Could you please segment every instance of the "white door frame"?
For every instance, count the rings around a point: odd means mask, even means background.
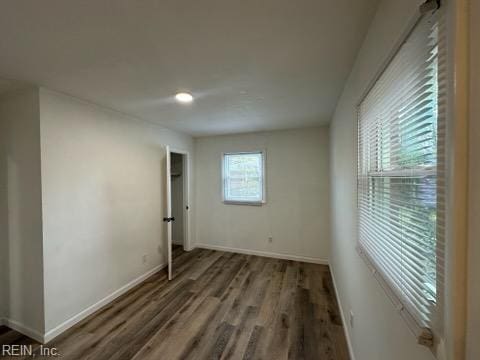
[[[184,231],[184,250],[188,251],[192,250],[190,239],[190,218],[189,213],[191,213],[192,209],[190,202],[189,187],[190,189],[190,171],[189,173],[191,162],[190,157],[190,153],[187,151],[174,148],[170,148],[170,153],[175,153],[183,155],[183,172],[182,170],[183,178],[183,215],[184,221],[183,225]]]
[[[171,219],[172,215],[171,200],[171,153],[170,148],[167,144],[165,147],[166,154],[165,158],[166,174],[165,184],[166,186],[166,216],[164,216],[163,220],[167,225],[167,253],[168,275],[168,280],[172,280],[172,266],[173,268],[172,259],[172,226]]]

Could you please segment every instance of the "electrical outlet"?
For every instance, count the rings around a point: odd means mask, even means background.
[[[143,264],[146,264],[148,259],[148,255],[146,254],[145,253],[142,257],[142,260]]]
[[[351,329],[352,328],[354,327],[354,314],[352,310],[350,310],[350,314],[349,319]]]
[[[269,237],[268,238],[268,242],[271,243],[273,242],[273,237],[271,236]]]

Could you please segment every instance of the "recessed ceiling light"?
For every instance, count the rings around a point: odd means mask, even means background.
[[[183,93],[177,93],[175,96],[175,97],[178,102],[185,103],[189,103],[193,101],[193,97],[192,95],[188,93]]]

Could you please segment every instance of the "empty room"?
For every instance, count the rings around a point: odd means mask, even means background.
[[[480,360],[480,133],[480,0],[108,0],[1,0],[0,5],[0,359],[142,360],[211,359],[406,360]]]

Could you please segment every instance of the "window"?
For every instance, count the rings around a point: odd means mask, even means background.
[[[262,204],[265,200],[264,169],[264,153],[260,151],[256,152],[228,153],[223,155],[223,199],[225,203],[251,204],[258,205]]]
[[[433,335],[441,332],[443,287],[445,215],[445,80],[445,58],[443,40],[438,18],[440,10],[423,16],[360,103],[358,110],[358,225],[359,229],[358,248],[400,311],[417,332],[421,343],[432,346]]]

